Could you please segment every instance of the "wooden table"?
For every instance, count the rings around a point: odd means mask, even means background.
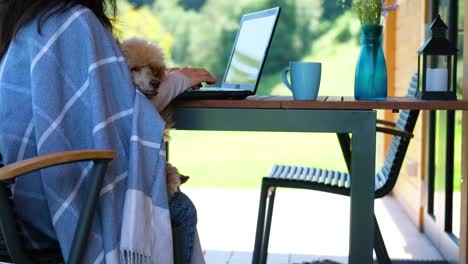
[[[440,110],[468,110],[468,101],[435,101],[423,100],[405,97],[389,97],[384,101],[359,101],[354,99],[354,97],[321,96],[315,101],[295,101],[289,96],[252,96],[244,100],[205,100],[183,101],[177,102],[177,106],[183,108],[259,108],[263,109],[267,108],[272,109],[351,109],[359,110],[368,109],[385,109],[389,110],[398,109]]]
[[[354,264],[361,264],[372,263],[374,224],[373,226],[375,159],[376,109],[464,110],[468,110],[468,101],[430,101],[399,97],[391,97],[384,101],[357,101],[350,97],[320,97],[315,101],[295,101],[290,97],[264,96],[255,96],[242,100],[210,100],[178,101],[175,115],[176,129],[187,130],[253,131],[302,132],[351,133],[353,153],[351,163],[351,171],[360,177],[351,177],[350,214],[350,234],[349,263]]]

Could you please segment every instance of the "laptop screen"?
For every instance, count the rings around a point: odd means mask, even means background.
[[[224,82],[226,84],[245,84],[255,86],[261,72],[276,22],[278,16],[277,12],[269,12],[267,13],[249,16],[244,17],[242,21],[226,72]]]

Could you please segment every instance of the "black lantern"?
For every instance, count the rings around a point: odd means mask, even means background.
[[[419,96],[422,99],[433,100],[456,100],[456,63],[457,49],[446,37],[446,31],[448,28],[439,15],[438,15],[431,25],[432,37],[428,39],[424,45],[419,49],[418,66],[418,88],[420,92]]]

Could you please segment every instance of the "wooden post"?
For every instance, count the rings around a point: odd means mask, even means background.
[[[420,153],[421,160],[419,173],[420,185],[420,199],[418,228],[420,232],[424,232],[424,216],[426,204],[426,200],[428,195],[426,188],[426,184],[425,180],[427,171],[426,170],[426,151],[427,146],[426,142],[427,134],[427,126],[429,111],[421,111],[421,118],[421,146]],[[425,34],[424,27],[428,24],[430,20],[429,9],[429,0],[424,0],[423,5],[423,9],[422,28],[423,26],[421,38],[423,41],[425,38]]]
[[[468,157],[468,111],[464,111],[462,120],[463,124],[462,129],[462,175],[461,198],[460,242],[459,246],[460,254],[460,264],[468,264],[468,163],[467,165]],[[468,99],[468,56],[464,56],[463,93],[463,97],[465,100]],[[468,50],[468,38],[465,31],[464,38],[464,50]],[[464,12],[467,13],[468,11],[468,0],[465,0],[464,8]],[[464,24],[464,28],[468,28],[468,19],[465,18]]]
[[[395,96],[395,92],[396,60],[396,39],[397,21],[397,17],[396,12],[389,12],[389,16],[385,19],[384,34],[384,38],[385,40],[383,44],[385,55],[387,67],[388,87],[388,96]],[[384,156],[386,151],[390,145],[391,140],[391,136],[386,135],[384,138],[384,153],[378,153]],[[391,121],[393,117],[392,111],[388,110],[384,112],[384,119]],[[391,0],[389,4],[396,1],[395,0]]]

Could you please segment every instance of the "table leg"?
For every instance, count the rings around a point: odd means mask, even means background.
[[[350,201],[351,205],[350,226],[350,236],[349,259],[349,264],[363,264],[372,263],[372,255],[374,231],[374,198],[375,156],[375,131],[376,115],[375,111],[363,112],[360,125],[352,133],[351,182],[351,190]]]
[[[353,177],[351,177],[351,198],[349,264],[371,264],[374,232],[374,193],[375,161],[375,138],[376,112],[371,110],[297,110],[275,109],[195,109],[179,109],[176,113],[177,129],[207,130],[248,131],[307,132],[349,133],[353,135],[351,144],[352,148],[351,169]]]

